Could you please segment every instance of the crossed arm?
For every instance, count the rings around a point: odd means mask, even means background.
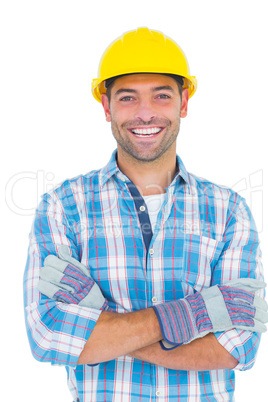
[[[83,309],[78,306],[55,302],[49,299],[40,301],[40,295],[36,288],[40,270],[40,261],[47,256],[47,247],[42,247],[43,236],[38,233],[44,219],[44,228],[52,226],[58,229],[63,226],[59,222],[53,223],[55,219],[54,214],[47,215],[43,211],[37,216],[32,243],[29,249],[29,259],[25,274],[25,302],[27,315],[28,335],[34,355],[39,360],[50,361],[59,364],[68,364],[74,367],[78,364],[93,364],[110,360],[123,355],[128,355],[135,358],[173,369],[192,370],[208,370],[224,368],[234,368],[238,362],[222,347],[213,334],[198,339],[169,351],[163,351],[158,341],[163,338],[155,312],[152,308],[131,313],[118,314],[104,311],[99,315],[96,309]],[[57,254],[53,239],[46,230],[46,243],[51,254]],[[256,267],[255,259],[251,258],[250,272],[256,270],[256,277],[261,277]],[[251,350],[256,342],[256,334],[246,342]],[[63,231],[70,238],[74,237],[66,225]],[[57,326],[57,331],[53,332],[49,325]],[[229,250],[232,255],[231,264],[233,257],[233,251]],[[66,342],[70,347],[66,349]],[[57,336],[62,333],[66,336]],[[227,254],[228,249],[225,253],[225,259]]]
[[[212,334],[201,340],[195,331],[202,336],[208,332],[215,332],[221,329],[236,328],[244,328],[242,324],[250,324],[251,317],[248,313],[254,314],[249,302],[254,300],[254,296],[250,293],[241,289],[236,289],[237,283],[231,281],[233,288],[226,286],[220,288],[214,287],[179,301],[133,312],[119,313],[107,311],[108,305],[99,287],[89,275],[86,267],[72,257],[64,246],[59,248],[58,253],[60,258],[51,255],[46,258],[38,287],[40,291],[48,297],[68,304],[73,303],[98,309],[100,314],[91,334],[88,338],[78,360],[78,364],[94,364],[109,361],[123,355],[130,355],[135,358],[173,369],[192,370],[233,369],[239,362],[221,346]],[[262,283],[246,279],[246,289],[253,290],[263,287]],[[164,351],[158,343],[164,339],[170,345],[181,345],[174,350]],[[240,279],[239,287],[243,288],[245,280]],[[262,312],[257,297],[258,314]],[[254,329],[260,329],[260,325],[255,323]],[[215,320],[215,305],[217,316]],[[208,314],[209,310],[212,318]]]
[[[218,342],[213,334],[209,334],[203,338],[197,339],[190,343],[169,351],[164,351],[160,346],[159,342],[162,338],[162,335],[157,317],[153,309],[149,308],[135,312],[122,314],[118,314],[106,311],[102,312],[93,331],[84,348],[78,360],[78,364],[93,364],[114,359],[122,355],[126,355],[171,369],[179,370],[194,370],[233,369],[239,362],[225,350]]]

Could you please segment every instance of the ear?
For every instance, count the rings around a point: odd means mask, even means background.
[[[187,112],[189,96],[189,92],[187,88],[184,88],[182,92],[181,109],[181,116],[182,118],[187,116]]]
[[[111,114],[109,105],[109,101],[107,96],[106,94],[102,94],[101,97],[101,101],[104,111],[106,117],[106,121],[109,122],[111,122]]]

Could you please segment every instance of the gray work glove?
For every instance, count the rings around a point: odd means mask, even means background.
[[[211,332],[227,331],[234,328],[246,330],[253,332],[264,332],[267,330],[264,324],[268,322],[268,306],[265,300],[254,294],[257,291],[266,287],[266,283],[250,278],[240,278],[242,279],[233,280],[221,285],[217,285],[188,296],[183,299],[157,305],[154,308],[158,318],[164,339],[160,345],[165,349],[170,349],[189,342],[197,338],[202,337]]]
[[[63,245],[58,248],[58,257],[49,254],[44,261],[44,265],[41,269],[40,278],[41,278],[38,284],[38,288],[40,292],[51,299],[61,302],[71,304],[76,304],[100,310],[111,310],[108,306],[108,302],[104,297],[99,287],[92,278],[89,273],[89,269],[71,256],[70,255],[68,246]]]

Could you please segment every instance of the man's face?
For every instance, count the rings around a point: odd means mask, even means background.
[[[102,102],[106,116],[106,120],[111,122],[111,126],[113,134],[117,142],[119,152],[126,154],[140,161],[153,161],[159,158],[165,153],[171,150],[176,151],[176,140],[180,126],[180,117],[185,117],[187,113],[188,91],[184,89],[182,97],[180,96],[177,83],[173,78],[164,75],[156,74],[134,74],[121,77],[114,82],[111,92],[110,106],[106,95],[102,95]]]

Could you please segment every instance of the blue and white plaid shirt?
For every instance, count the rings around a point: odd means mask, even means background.
[[[76,366],[79,356],[97,321],[101,311],[57,302],[40,295],[37,288],[40,269],[47,254],[57,254],[58,247],[63,244],[68,245],[74,257],[90,268],[90,273],[108,300],[111,308],[120,313],[148,308],[154,304],[181,298],[212,285],[243,277],[263,279],[258,237],[253,219],[244,199],[232,190],[212,183],[188,173],[177,155],[178,172],[167,189],[164,201],[152,234],[146,205],[138,190],[117,167],[115,150],[110,161],[103,169],[65,181],[54,190],[44,195],[36,214],[31,233],[28,258],[24,278],[27,331],[33,355],[38,360],[66,366],[69,386],[73,399],[83,401],[123,401],[232,401],[235,384],[235,374],[233,370],[217,370],[200,372],[169,369],[125,356],[94,366]],[[260,339],[258,334],[240,330],[231,330],[215,334],[221,345],[239,361],[237,370],[246,370],[253,366]]]

